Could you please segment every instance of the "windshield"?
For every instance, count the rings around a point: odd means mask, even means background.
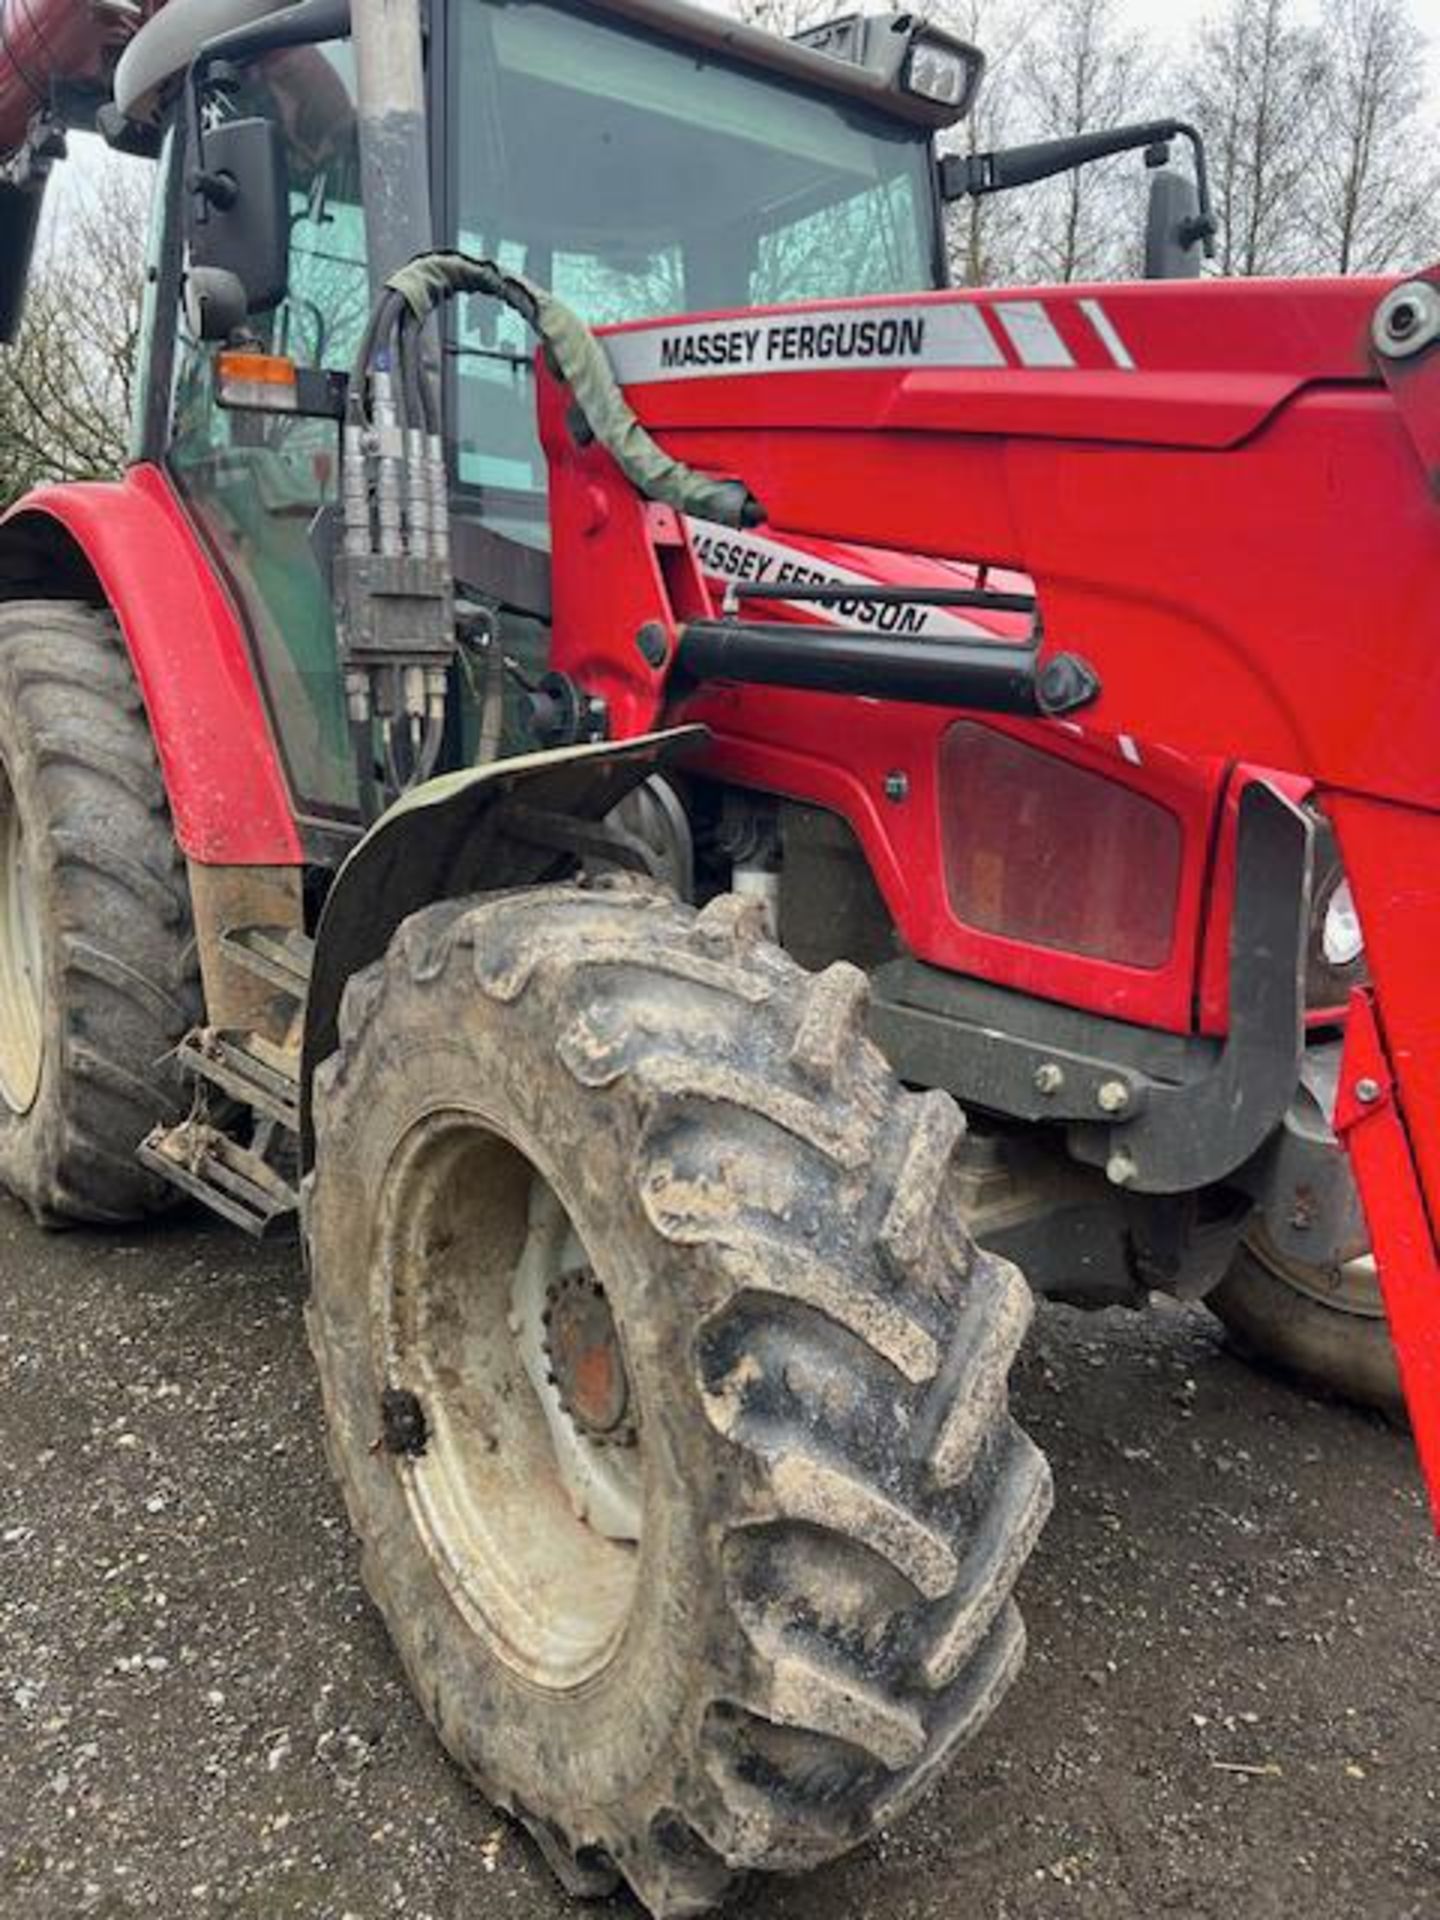
[[[789,83],[543,0],[457,0],[451,18],[448,195],[451,237],[460,245],[546,284],[594,324],[665,314],[913,290],[935,285],[935,231],[928,143],[914,131],[849,103],[799,91]],[[520,537],[541,538],[544,462],[535,436],[530,337],[517,317],[478,300],[457,316],[450,342],[459,482],[480,491],[484,516]]]

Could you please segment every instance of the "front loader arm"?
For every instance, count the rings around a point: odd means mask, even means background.
[[[741,477],[786,531],[1016,569],[1034,579],[1043,629],[1039,662],[1067,652],[1093,667],[1099,689],[1086,721],[1190,752],[1227,754],[1312,777],[1335,826],[1368,940],[1375,997],[1351,1024],[1352,1065],[1337,1121],[1352,1143],[1422,1460],[1440,1514],[1440,1012],[1432,956],[1440,951],[1440,507],[1430,463],[1440,458],[1440,339],[1391,357],[1380,332],[1397,293],[1385,282],[1211,283],[917,298],[906,325],[857,327],[870,305],[647,326],[611,336],[611,355],[639,415],[670,451],[698,468]],[[683,707],[684,687],[670,671],[701,592],[683,528],[633,495],[601,449],[572,438],[559,389],[546,382],[541,417],[552,465],[556,621],[553,664],[605,699],[616,732],[639,731]],[[705,333],[743,336],[719,371],[716,350],[689,346]],[[1421,279],[1420,308],[1440,285],[1439,268]],[[896,342],[893,364],[862,347]]]

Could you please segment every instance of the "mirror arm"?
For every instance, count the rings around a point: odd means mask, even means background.
[[[1127,151],[1146,149],[1149,164],[1163,164],[1169,144],[1178,137],[1188,141],[1192,149],[1199,212],[1190,223],[1189,243],[1201,242],[1207,255],[1212,255],[1217,228],[1212,209],[1203,136],[1191,123],[1171,119],[1128,126],[983,153],[946,155],[941,162],[941,190],[946,200],[981,196],[1039,182],[1089,163]]]
[[[191,163],[185,183],[193,198],[193,218],[198,225],[208,222],[213,180],[205,168],[202,100],[203,88],[208,69],[206,49],[202,47],[191,62],[186,72],[184,85],[187,147]]]
[[[187,142],[191,163],[186,180],[187,187],[193,197],[195,223],[201,225],[207,223],[211,207],[223,212],[234,206],[239,191],[233,176],[226,172],[213,172],[206,167],[203,110],[204,93],[220,63],[209,45],[199,50],[187,71],[185,83]]]
[[[1202,134],[1191,123],[1177,122],[1177,134],[1190,143],[1198,207],[1196,215],[1185,223],[1182,236],[1187,246],[1199,243],[1206,257],[1213,258],[1218,227],[1211,200],[1206,150]]]

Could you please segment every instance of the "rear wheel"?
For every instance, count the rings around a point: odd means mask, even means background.
[[[1228,1273],[1205,1301],[1233,1334],[1242,1351],[1359,1404],[1373,1406],[1397,1421],[1405,1419],[1405,1404],[1373,1256],[1367,1255],[1326,1268],[1286,1259],[1259,1227],[1246,1236]]]
[[[168,1055],[199,1013],[198,977],[185,877],[142,704],[114,620],[106,611],[81,604],[33,601],[0,604],[0,1180],[42,1220],[124,1221],[167,1203],[167,1190],[138,1164],[134,1151],[156,1120],[177,1116],[181,1092]]]
[[[599,1892],[619,1873],[657,1915],[702,1911],[746,1868],[804,1868],[837,1854],[895,1816],[994,1707],[1020,1663],[1024,1634],[1010,1592],[1050,1505],[1047,1465],[1007,1415],[1006,1374],[1031,1312],[1027,1287],[1013,1267],[970,1246],[947,1169],[961,1121],[947,1096],[904,1094],[862,1032],[866,982],[847,965],[806,976],[727,898],[698,913],[646,889],[551,888],[422,911],[346,993],[339,1052],[316,1079],[317,1165],[308,1213],[313,1286],[309,1315],[336,1469],[363,1546],[363,1573],[441,1740],[490,1797],[521,1816],[569,1887]]]

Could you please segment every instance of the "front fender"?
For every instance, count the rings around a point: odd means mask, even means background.
[[[301,1139],[305,1165],[312,1156],[311,1093],[314,1071],[337,1047],[339,1005],[350,975],[381,957],[402,920],[429,904],[470,894],[527,886],[560,878],[575,866],[575,856],[519,837],[507,828],[504,802],[521,798],[528,809],[590,821],[602,818],[655,771],[706,740],[705,728],[691,725],[614,744],[606,742],[512,758],[438,777],[409,793],[386,812],[344,862],[328,894],[317,930],[307,1002],[302,1066]]]

